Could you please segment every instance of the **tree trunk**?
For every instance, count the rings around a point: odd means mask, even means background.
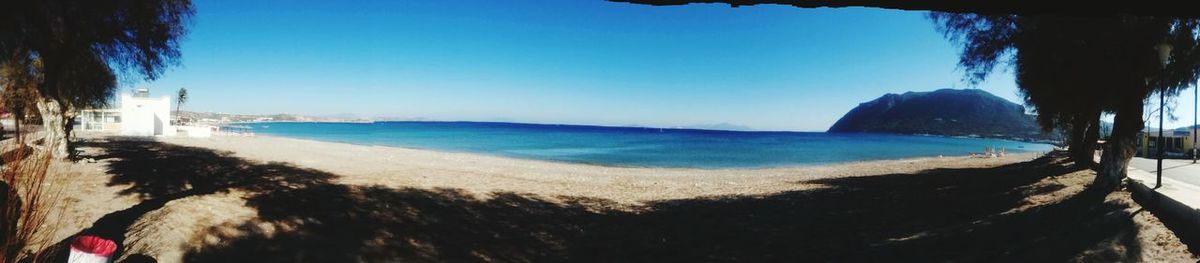
[[[1141,103],[1128,103],[1119,108],[1115,116],[1113,131],[1105,146],[1101,159],[1100,167],[1091,188],[1102,193],[1108,193],[1116,190],[1120,185],[1120,180],[1126,176],[1127,168],[1131,158],[1135,155],[1137,146],[1136,141],[1138,134],[1143,128],[1142,117],[1143,111]]]
[[[24,147],[24,139],[22,130],[21,126],[24,119],[25,108],[23,107],[14,107],[13,115],[14,123],[14,137],[16,142],[19,147]]]
[[[42,124],[45,134],[45,147],[49,149],[52,156],[56,158],[64,158],[68,157],[66,132],[64,128],[67,120],[63,114],[63,106],[59,101],[49,98],[38,98],[36,104],[42,119]]]
[[[1093,169],[1097,167],[1094,157],[1097,149],[1101,126],[1100,123],[1100,111],[1094,111],[1077,115],[1073,127],[1073,135],[1078,137],[1072,138],[1073,142],[1071,154],[1077,167]]]
[[[62,107],[63,124],[62,128],[64,132],[64,136],[63,147],[67,157],[74,158],[75,149],[74,144],[72,141],[75,137],[74,131],[73,129],[75,124],[74,119],[76,115],[76,111],[74,107],[69,106],[65,107]]]
[[[1099,112],[1090,117],[1091,122],[1084,138],[1087,156],[1087,167],[1093,169],[1097,168],[1097,164],[1094,158],[1099,146],[1098,142],[1100,138],[1100,134],[1102,127],[1099,118]]]
[[[1072,160],[1077,167],[1090,167],[1092,164],[1092,158],[1088,151],[1092,146],[1088,145],[1086,138],[1086,135],[1091,123],[1082,114],[1077,116],[1072,120],[1069,141],[1069,154]]]

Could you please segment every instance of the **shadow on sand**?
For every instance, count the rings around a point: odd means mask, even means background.
[[[79,146],[103,149],[99,154],[79,154],[78,159],[88,158],[100,160],[110,159],[106,172],[112,176],[108,185],[120,185],[129,186],[119,194],[140,196],[143,201],[129,208],[107,214],[76,235],[95,235],[123,244],[129,227],[145,214],[161,208],[171,201],[189,197],[225,192],[236,189],[260,193],[270,193],[287,187],[305,187],[327,184],[335,175],[315,170],[299,168],[279,163],[251,163],[231,156],[226,152],[216,152],[208,149],[180,146],[139,139],[121,139],[112,141],[104,140],[81,142]],[[65,258],[70,238],[51,247],[43,253],[55,253],[54,258]]]
[[[210,150],[143,141],[92,142],[86,146],[107,149],[107,153],[94,158],[111,160],[112,185],[128,185],[124,193],[147,197],[144,203],[105,216],[84,232],[123,239],[127,228],[142,215],[178,198],[238,189],[250,190],[246,205],[258,210],[256,220],[212,226],[197,234],[198,248],[188,250],[183,261],[204,262],[493,261],[890,261],[1065,261],[1086,253],[1089,260],[1130,261],[1141,257],[1136,236],[1138,230],[1126,205],[1078,195],[1065,201],[1018,212],[1006,212],[1023,205],[1025,196],[1059,190],[1062,186],[1034,186],[1041,179],[1074,171],[1058,156],[987,169],[937,169],[919,173],[828,179],[806,182],[825,184],[826,188],[758,196],[718,197],[654,202],[637,211],[603,209],[608,200],[566,197],[563,203],[519,193],[497,193],[485,201],[455,189],[422,189],[343,185],[330,182],[336,175],[279,163],[258,164]]]

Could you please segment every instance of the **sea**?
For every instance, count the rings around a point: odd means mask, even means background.
[[[1052,151],[1053,145],[994,139],[861,133],[746,131],[540,124],[493,122],[452,122],[400,121],[364,123],[282,122],[246,123],[237,124],[256,134],[333,142],[410,148],[452,152],[461,152],[527,159],[626,167],[717,168],[760,168],[815,165],[876,160],[946,156],[962,156],[983,152],[987,147],[1002,148],[1009,153]]]

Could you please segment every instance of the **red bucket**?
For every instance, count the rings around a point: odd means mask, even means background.
[[[104,263],[109,262],[110,258],[117,249],[117,245],[113,241],[94,236],[81,236],[74,239],[70,245],[71,249],[69,257],[69,262],[76,263]]]

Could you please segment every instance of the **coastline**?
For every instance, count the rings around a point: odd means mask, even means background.
[[[1045,153],[1054,149],[1053,145],[1002,139],[872,133],[860,133],[733,131],[693,129],[668,129],[677,133],[658,133],[647,128],[574,125],[557,125],[493,122],[398,122],[372,125],[363,124],[280,122],[276,125],[266,123],[246,124],[245,129],[253,134],[343,143],[478,154],[494,156],[619,167],[697,168],[702,169],[757,169],[833,165],[851,162],[946,156],[967,156],[990,148],[1007,149],[1009,153]],[[457,134],[449,136],[437,134]]]
[[[856,161],[843,163],[763,168],[666,168],[613,166],[516,158],[474,153],[323,141],[264,135],[250,137],[178,138],[163,137],[157,140],[168,143],[231,152],[233,156],[260,162],[281,162],[341,175],[340,183],[380,185],[391,187],[461,188],[482,196],[497,192],[522,192],[553,198],[561,196],[583,196],[608,199],[625,204],[635,205],[648,201],[731,195],[758,195],[813,188],[821,186],[797,182],[814,179],[915,172],[939,168],[983,168],[1032,159],[1042,155],[1038,153],[1014,154],[999,158],[974,158],[966,156],[909,158],[888,160]]]
[[[886,135],[931,137],[961,139],[985,139],[1037,144],[1044,144],[1052,146],[1062,142],[1053,140],[1030,138],[967,134],[955,135],[920,133],[865,132],[842,132],[820,131],[780,130],[738,130],[677,127],[664,127],[629,125],[624,126],[616,125],[571,124],[525,122],[481,121],[426,120],[320,120],[304,121],[294,120],[274,121],[246,121],[209,124],[217,126],[274,123],[333,124],[369,124],[394,122],[403,123],[468,123],[534,125],[555,126],[576,126],[581,127],[647,129],[717,132],[746,133],[824,133],[847,134],[869,134]]]
[[[952,158],[980,158],[967,155],[957,156],[926,156],[902,158],[863,160],[855,160],[839,162],[821,163],[807,163],[757,167],[726,167],[718,168],[696,167],[667,167],[620,165],[583,162],[534,159],[474,152],[391,145],[322,140],[318,139],[302,138],[265,134],[255,134],[249,138],[265,138],[283,140],[291,140],[321,143],[340,144],[350,146],[393,148],[431,153],[458,154],[505,159],[520,161],[527,161],[556,164],[577,165],[595,167],[658,170],[745,171],[774,170],[793,170],[803,168],[809,168],[825,166],[837,166],[876,162],[912,162]],[[1049,152],[1028,152],[1010,153],[1006,156],[1022,156],[1032,160]],[[927,135],[934,137],[965,139],[991,139],[1018,142],[1023,141],[995,138],[946,136],[939,135]],[[706,131],[731,132],[743,132],[786,133],[794,131],[738,131],[718,130],[703,130]],[[172,139],[192,140],[196,138],[164,137],[164,142],[176,142]],[[879,133],[879,134],[909,136],[908,134]],[[679,129],[683,130],[702,130],[704,129]],[[629,128],[622,126],[611,126],[621,128]]]

